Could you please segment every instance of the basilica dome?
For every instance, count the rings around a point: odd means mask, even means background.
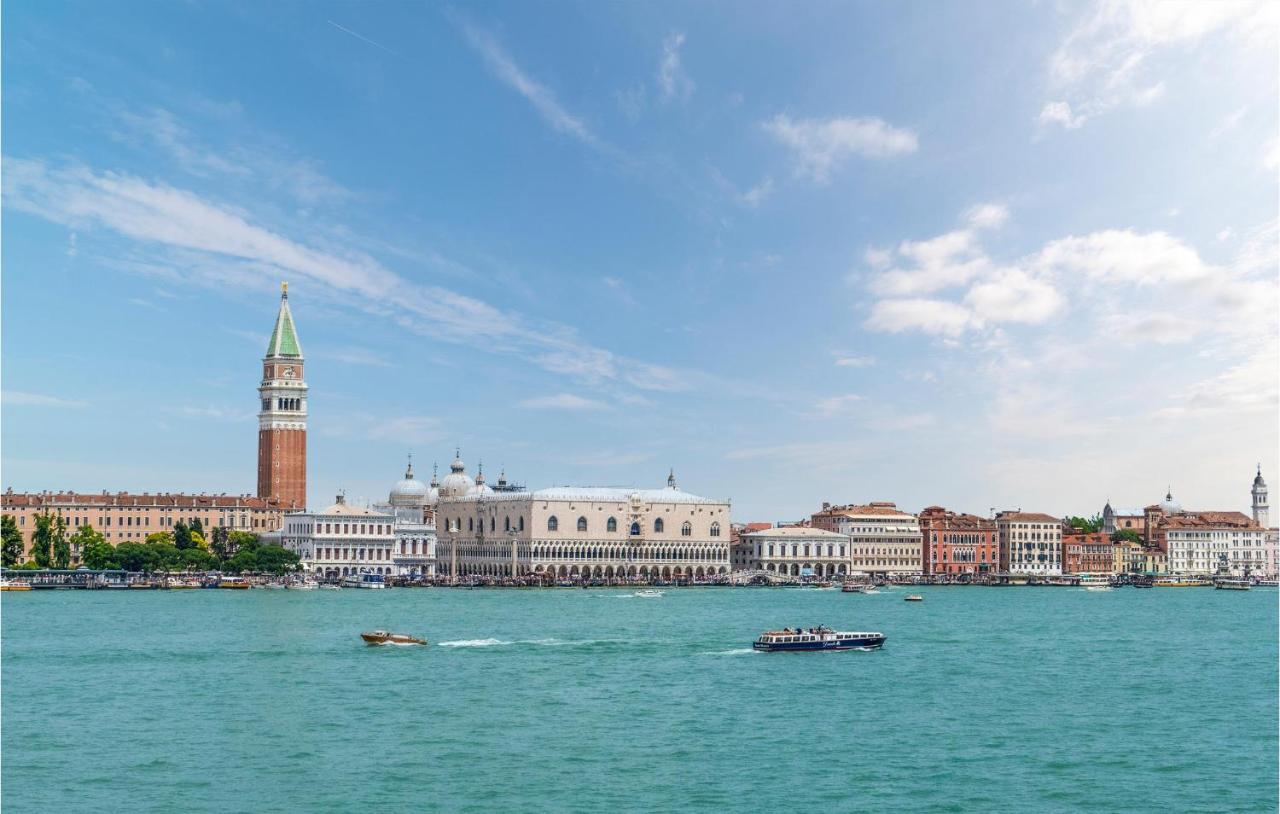
[[[1182,513],[1182,509],[1181,504],[1172,497],[1171,490],[1169,490],[1166,495],[1163,501],[1158,504],[1160,508],[1165,514],[1170,515],[1178,514]]]
[[[458,451],[457,456],[450,466],[450,474],[443,479],[439,486],[439,497],[445,499],[465,496],[474,486],[474,482],[465,472],[465,466]]]
[[[429,493],[427,486],[414,478],[411,461],[406,471],[404,479],[398,481],[390,492],[389,501],[392,506],[423,506],[427,501]]]
[[[492,495],[494,491],[486,482],[483,473],[483,467],[481,463],[474,485],[468,490],[467,494],[471,496],[481,496]]]

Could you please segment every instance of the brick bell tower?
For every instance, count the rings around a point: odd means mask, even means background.
[[[260,399],[257,496],[265,498],[274,498],[283,505],[303,509],[306,504],[306,446],[307,386],[303,379],[303,357],[288,302],[287,283],[282,283],[280,307],[263,365],[262,381],[258,389]]]

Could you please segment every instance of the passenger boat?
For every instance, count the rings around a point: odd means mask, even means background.
[[[282,583],[278,582],[269,582],[262,586],[267,589],[280,590],[286,589],[286,585]]]
[[[663,591],[651,589],[645,589],[634,592],[633,596],[647,598],[656,598],[661,597],[664,595]]]
[[[189,579],[185,579],[174,577],[170,577],[166,582],[166,589],[175,590],[196,589],[201,587],[197,580]]]
[[[911,594],[904,597],[904,601],[911,602],[919,602],[923,601],[924,597],[920,595],[915,594]]]
[[[1280,587],[1280,580],[1272,579],[1261,579],[1256,581],[1256,585],[1259,587]]]
[[[785,628],[781,630],[766,631],[752,644],[753,650],[768,652],[850,650],[857,649],[868,650],[882,647],[886,638],[884,634],[877,632],[846,632],[836,631],[824,626],[806,629]]]
[[[1235,590],[1246,591],[1251,589],[1252,585],[1248,580],[1232,578],[1220,578],[1214,581],[1214,589],[1223,590]]]
[[[244,590],[249,589],[250,583],[246,578],[238,576],[222,576],[218,581],[217,588],[221,589]]]
[[[288,584],[288,589],[295,590],[315,590],[318,586],[317,582],[308,579]]]
[[[381,589],[385,588],[384,576],[380,574],[376,574],[365,572],[357,574],[352,574],[345,577],[342,582],[342,586],[348,588],[371,589]]]
[[[23,581],[4,579],[0,579],[0,591],[32,591],[31,585]]]
[[[428,644],[427,640],[410,636],[406,634],[391,633],[384,630],[376,630],[374,631],[361,633],[361,638],[370,645],[424,645]]]
[[[1161,576],[1156,577],[1153,582],[1154,587],[1208,587],[1211,583],[1207,578],[1195,576],[1174,575]]]
[[[841,586],[841,591],[847,593],[866,593],[869,586],[857,583],[846,583]]]
[[[1097,574],[1082,574],[1079,579],[1079,585],[1089,591],[1107,591],[1111,590],[1110,580],[1108,576]]]

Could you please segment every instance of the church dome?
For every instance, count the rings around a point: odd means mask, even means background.
[[[1161,510],[1166,514],[1172,515],[1182,513],[1182,509],[1181,504],[1172,497],[1171,490],[1168,490],[1164,500],[1158,504]]]
[[[403,480],[398,481],[390,492],[389,501],[393,506],[421,506],[425,504],[429,494],[427,486],[414,478],[411,461],[410,461]]]
[[[457,452],[455,458],[450,467],[450,474],[443,479],[439,486],[439,497],[445,499],[465,496],[474,486],[474,482],[465,472],[465,466],[460,457],[460,452]]]
[[[481,462],[474,484],[467,492],[468,495],[477,495],[481,496],[494,494],[494,490],[487,485],[483,473],[483,465]]]
[[[1261,474],[1260,468],[1260,464],[1259,464],[1256,475],[1253,481],[1253,487],[1266,487],[1266,483]]]

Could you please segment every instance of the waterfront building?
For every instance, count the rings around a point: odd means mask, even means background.
[[[999,544],[998,529],[995,521],[970,514],[951,512],[940,506],[931,506],[923,509],[918,518],[922,542],[922,565],[924,574],[982,574],[997,571],[999,563]]]
[[[823,502],[821,511],[811,516],[811,526],[846,536],[850,541],[850,573],[888,575],[919,575],[923,572],[921,533],[918,519],[913,515],[899,510],[894,502],[872,502],[866,505],[834,505]]]
[[[1062,571],[1066,574],[1087,574],[1112,573],[1115,569],[1114,549],[1109,535],[1103,532],[1088,532],[1064,528],[1062,532]]]
[[[364,572],[386,575],[395,573],[395,515],[370,508],[347,504],[344,495],[337,495],[334,504],[319,512],[301,512],[287,515],[279,535],[281,544],[298,554],[303,570],[328,579]]]
[[[1257,471],[1251,487],[1252,507],[1252,517],[1255,523],[1261,527],[1267,528],[1269,524],[1268,492],[1266,483],[1261,474],[1260,464],[1258,464]]]
[[[1256,575],[1265,571],[1267,566],[1266,530],[1255,523],[1249,516],[1237,511],[1193,511],[1162,518],[1159,527],[1159,538],[1168,557],[1168,568],[1172,573],[1210,575],[1218,573],[1221,557],[1225,555],[1232,574],[1237,576]]]
[[[1014,511],[1002,511],[997,514],[996,521],[998,529],[1000,549],[1000,570],[1005,573],[1038,576],[1060,575],[1062,571],[1062,529],[1060,519],[1041,513]]]
[[[848,574],[851,566],[850,539],[846,535],[808,526],[789,526],[749,531],[741,535],[745,545],[751,552],[752,568],[794,576],[836,577]]]
[[[1280,528],[1273,527],[1265,530],[1263,548],[1263,558],[1264,562],[1262,576],[1272,580],[1280,577],[1280,538]]]
[[[434,504],[438,497],[438,485],[433,477],[431,486],[424,485],[414,477],[411,458],[403,479],[396,483],[390,492],[387,504],[375,504],[374,509],[394,516],[394,530],[393,561],[395,574],[410,577],[433,577],[436,572],[436,532],[434,522]]]
[[[263,375],[258,389],[260,405],[259,420],[257,493],[259,497],[273,499],[296,506],[306,506],[306,447],[307,387],[303,378],[304,360],[289,307],[287,283],[283,283],[277,318],[263,362]]]
[[[487,487],[480,477],[472,481],[459,455],[451,465],[449,474],[441,481],[436,509],[438,572],[456,577],[474,576],[658,580],[695,579],[727,574],[730,567],[730,502],[692,495],[679,489],[672,473],[664,489],[562,486],[532,491],[497,491]]]
[[[766,522],[752,522],[748,523],[731,523],[730,540],[731,571],[754,570],[760,570],[759,560],[755,556],[753,542],[742,537],[745,533],[773,528],[773,524]]]
[[[174,493],[132,494],[125,492],[93,494],[66,492],[15,493],[10,487],[0,497],[0,507],[4,514],[13,516],[24,541],[24,557],[29,555],[36,515],[46,512],[64,517],[69,537],[82,526],[93,526],[112,546],[124,542],[144,542],[148,534],[172,531],[174,524],[181,521],[189,525],[198,518],[208,541],[214,527],[261,534],[280,529],[285,513],[302,507],[260,497]],[[73,558],[78,558],[79,552],[72,550]]]
[[[1130,529],[1142,535],[1146,535],[1146,514],[1144,510],[1139,508],[1113,508],[1108,500],[1102,509],[1102,531],[1109,535],[1123,529]]]

